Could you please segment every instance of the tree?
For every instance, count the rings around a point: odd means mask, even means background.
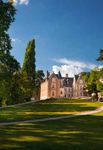
[[[103,49],[100,49],[100,54],[98,58],[95,60],[99,61],[103,61]]]
[[[20,65],[14,57],[8,54],[4,54],[6,55],[3,55],[3,57],[1,57],[2,62],[0,62],[0,94],[2,98],[3,104],[5,100],[5,103],[9,103],[8,104],[13,102],[15,100],[13,99],[12,98],[13,93],[14,95],[14,90],[11,88],[13,83],[14,73],[18,72],[20,69]]]
[[[85,91],[87,91],[89,92],[87,93],[91,95],[94,91],[94,93],[97,93],[98,89],[97,91],[97,83],[98,77],[99,73],[98,75],[98,70],[92,70],[89,72],[84,72],[82,73],[83,79],[84,79],[86,84]]]
[[[103,78],[103,68],[102,68],[100,69],[99,70],[99,75],[97,83],[97,88],[99,92],[102,92],[103,90],[103,83],[100,82],[100,78]],[[98,58],[95,60],[99,61],[103,61],[103,49],[100,49],[100,52],[98,53],[100,53]]]
[[[41,83],[43,80],[45,75],[44,74],[43,70],[38,70],[36,73],[35,86],[35,98],[39,100],[40,98],[40,87]]]
[[[89,75],[90,77],[90,72],[82,72],[82,74],[81,72],[82,76],[86,83],[88,83]]]
[[[11,40],[8,33],[7,32],[11,24],[14,20],[16,18],[14,18],[16,11],[16,10],[12,4],[11,2],[3,2],[3,0],[0,0],[0,52],[9,53],[12,47],[11,44]]]
[[[20,79],[21,75],[21,71],[17,71],[16,73],[15,71],[12,77],[11,83],[9,87],[9,90],[11,94],[10,96],[10,100],[9,100],[8,104],[15,104],[24,102],[23,91],[22,90],[21,81],[21,77]]]
[[[101,78],[103,78],[103,68],[101,68],[100,70],[99,68],[98,75],[97,85],[97,89],[100,93],[101,92],[103,91],[103,82],[101,82]]]
[[[12,93],[13,95],[13,90],[11,90],[12,79],[13,77],[14,72],[18,71],[20,68],[20,66],[16,59],[13,56],[12,57],[10,52],[12,47],[11,44],[11,40],[8,33],[7,32],[11,24],[14,20],[16,18],[14,18],[16,11],[16,10],[12,4],[11,2],[3,2],[3,0],[0,0],[0,96],[2,100],[3,105],[4,104],[10,100],[11,98]]]
[[[97,89],[97,85],[98,75],[98,71],[96,70],[91,70],[90,75],[88,81],[88,86],[90,93],[96,93],[97,95],[98,90]]]
[[[35,81],[36,71],[35,71],[36,69],[35,60],[36,62],[35,57],[35,41],[34,39],[30,41],[29,42],[26,49],[24,60],[22,70],[22,77],[23,81],[22,79],[23,83],[22,81],[23,89],[25,94],[28,93],[28,98],[32,97],[34,89],[35,89]]]
[[[92,95],[92,93],[95,93],[96,100],[98,97],[98,92],[102,92],[103,90],[103,85],[100,81],[100,78],[103,74],[103,69],[98,69],[96,68],[92,70],[88,73],[83,72],[83,74],[82,74],[84,79],[86,83],[85,92],[87,89],[88,93],[88,94]]]

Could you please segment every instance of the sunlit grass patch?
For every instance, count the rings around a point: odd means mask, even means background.
[[[21,149],[24,150],[36,150],[34,149],[41,150],[65,150],[63,149],[72,150],[98,150],[98,149],[102,150],[103,148],[103,113],[101,116],[97,116],[97,114],[93,115],[83,116],[76,118],[65,119],[59,120],[51,121],[36,123],[19,123],[18,125],[2,126],[0,128],[0,144],[0,149],[5,150]],[[9,145],[8,147],[6,146]]]
[[[27,104],[26,104],[19,106],[12,106],[14,107],[0,109],[0,122],[9,122],[13,121],[30,120],[39,119],[51,117],[54,117],[67,115],[71,115],[84,111],[96,110],[95,109],[102,105],[102,103],[96,102],[91,102],[90,100],[86,99],[59,99],[53,100],[55,99],[51,100],[35,102]]]

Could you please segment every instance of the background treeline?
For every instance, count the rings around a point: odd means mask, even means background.
[[[8,105],[10,104],[14,104],[31,100],[31,98],[38,99],[40,98],[40,83],[43,79],[44,78],[44,74],[42,70],[36,70],[36,64],[35,53],[36,55],[35,48],[35,40],[33,39],[28,42],[24,58],[24,61],[22,67],[21,67],[19,63],[11,54],[12,47],[11,44],[11,39],[8,33],[9,27],[10,29],[11,24],[15,19],[16,10],[13,4],[12,0],[10,0],[7,2],[0,0],[0,106]]]
[[[85,89],[84,87],[84,92],[85,92],[89,95],[91,96],[92,93],[96,93],[97,96],[99,92],[100,93],[102,97],[103,95],[103,67],[101,68],[95,67],[97,68],[95,68],[89,72],[82,72],[82,75],[86,84]],[[100,53],[98,59],[97,57],[97,61],[103,61],[103,49],[100,49]]]
[[[83,72],[82,74],[86,84],[85,89],[89,94],[91,94],[97,92],[102,92],[103,90],[103,85],[100,81],[100,79],[103,75],[103,69],[96,69],[98,68],[91,70],[91,72]]]

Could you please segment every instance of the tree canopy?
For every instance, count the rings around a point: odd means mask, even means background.
[[[100,70],[94,69],[89,72],[86,72],[82,73],[82,75],[86,83],[86,84],[85,90],[89,90],[88,91],[89,94],[101,92],[103,91],[103,85],[100,81],[101,76],[103,75],[103,69],[98,69]]]
[[[12,56],[10,52],[12,48],[11,44],[11,40],[9,35],[8,32],[9,28],[11,24],[14,20],[15,18],[16,10],[14,6],[13,6],[11,2],[5,2],[2,0],[0,0],[0,97],[2,97],[2,101],[4,104],[11,99],[11,95],[13,94],[13,91],[11,91],[11,86],[13,82],[12,83],[13,79],[12,81],[14,73],[14,72],[18,71],[20,69],[20,65],[16,59]]]
[[[15,17],[14,17],[16,13],[16,9],[15,8],[12,4],[11,2],[3,2],[3,0],[0,0],[0,51],[2,51],[6,53],[9,53],[12,47],[11,44],[11,40],[8,33],[7,32],[12,22],[14,21]]]

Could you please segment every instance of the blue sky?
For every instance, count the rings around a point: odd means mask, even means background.
[[[25,51],[28,41],[34,38],[36,39],[36,63],[37,69],[42,69],[45,71],[47,70],[56,72],[56,73],[60,70],[63,74],[68,73],[72,74],[82,72],[80,71],[91,69],[97,65],[102,65],[102,63],[96,61],[96,59],[99,55],[99,49],[103,48],[103,0],[13,0],[16,2],[15,6],[17,10],[16,18],[9,31],[13,42],[13,47],[12,54],[16,57],[18,61],[22,64]]]

